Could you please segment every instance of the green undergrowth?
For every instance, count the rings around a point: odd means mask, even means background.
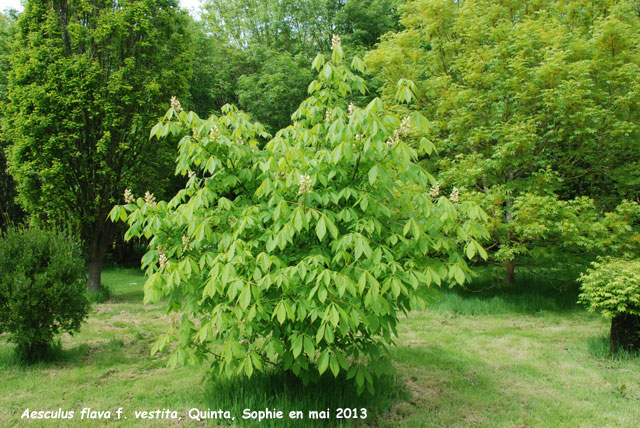
[[[359,426],[364,422],[374,421],[399,400],[406,400],[408,396],[404,383],[393,376],[383,376],[375,382],[375,396],[367,393],[358,396],[354,385],[340,376],[336,379],[330,374],[321,377],[317,384],[304,386],[298,379],[279,372],[270,372],[255,375],[248,379],[244,377],[222,378],[213,377],[209,380],[206,398],[210,409],[226,409],[236,416],[236,426],[241,427],[279,428],[310,427],[336,427]],[[256,410],[283,410],[283,419],[267,419],[260,421],[251,418],[241,419],[245,409]],[[303,417],[299,419],[289,417],[290,411],[301,411]],[[326,412],[315,417],[313,411]],[[347,414],[352,417],[347,418],[338,416]],[[341,412],[337,409],[350,409]]]

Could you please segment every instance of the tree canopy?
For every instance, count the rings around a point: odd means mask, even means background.
[[[151,143],[148,139],[148,129],[160,110],[167,105],[171,96],[185,94],[191,68],[187,49],[186,14],[179,9],[175,0],[112,1],[67,1],[53,2],[32,0],[27,2],[18,22],[17,41],[11,59],[5,133],[10,144],[9,165],[17,184],[19,202],[34,220],[60,225],[78,234],[84,243],[89,267],[89,289],[99,289],[102,258],[112,242],[113,228],[105,222],[107,213],[126,187],[141,187],[166,175],[168,144]]]
[[[517,210],[537,197],[566,200],[582,196],[594,197],[597,209],[611,210],[624,199],[638,200],[640,140],[640,18],[637,1],[536,1],[493,2],[487,1],[413,0],[401,6],[403,31],[387,36],[365,59],[386,82],[383,91],[390,98],[399,77],[411,78],[416,85],[417,106],[429,120],[429,136],[441,154],[435,162],[442,173],[443,185],[462,184],[465,197],[478,200],[493,217],[492,238],[495,244],[495,255],[512,272],[513,264],[531,258],[530,249],[538,244],[527,240],[525,229],[538,219]],[[540,216],[557,202],[538,204]],[[573,243],[565,233],[560,241],[569,246]],[[576,198],[573,208],[581,204]],[[562,258],[563,251],[553,253]],[[574,211],[573,220],[580,216]]]

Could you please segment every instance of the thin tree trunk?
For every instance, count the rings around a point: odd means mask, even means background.
[[[99,291],[101,288],[101,276],[102,264],[103,260],[96,257],[92,257],[88,262],[88,278],[87,291]]]
[[[95,231],[88,246],[87,262],[88,270],[88,276],[87,291],[99,291],[101,288],[101,274],[104,258],[111,242],[113,226],[106,224],[97,224],[93,231]]]
[[[507,227],[507,241],[510,245],[512,238],[510,230],[509,232],[510,224],[513,219],[513,214],[512,210],[513,202],[513,198],[511,195],[510,191],[508,191],[506,196],[505,203],[505,224]],[[515,282],[515,278],[514,273],[515,265],[512,260],[506,260],[503,262],[505,269],[505,273],[504,282],[509,285],[513,285]],[[514,177],[513,171],[509,171],[508,176],[507,183],[513,181]]]
[[[515,274],[514,276],[515,264],[510,260],[506,260],[503,262],[505,270],[504,268],[505,275],[504,280],[505,284],[513,285],[515,282]]]

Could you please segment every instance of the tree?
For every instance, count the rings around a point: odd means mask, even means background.
[[[532,256],[516,232],[527,228],[523,222],[536,221],[535,216],[517,216],[515,202],[527,196],[557,199],[554,203],[573,200],[573,207],[580,205],[579,196],[593,197],[598,211],[611,210],[624,199],[637,200],[640,175],[640,21],[637,2],[621,0],[556,2],[552,0],[499,2],[490,1],[414,0],[402,7],[403,31],[386,37],[365,59],[386,83],[382,91],[388,99],[393,95],[395,82],[402,75],[416,82],[416,95],[421,111],[429,120],[429,137],[442,155],[434,162],[442,173],[442,187],[462,184],[465,197],[477,200],[491,215],[492,257],[504,265],[506,281],[513,282],[515,265],[532,265]],[[559,260],[563,259],[562,245],[549,248]]]
[[[0,130],[0,230],[3,230],[8,224],[15,223],[20,223],[24,216],[24,213],[15,201],[16,196],[16,192],[14,180],[8,172],[5,151],[7,144],[3,135]],[[9,67],[9,56],[10,48],[14,34],[14,24],[17,14],[14,10],[4,14],[0,13],[0,106],[6,102]],[[0,129],[2,129],[1,123],[5,120],[0,107]]]
[[[261,65],[255,73],[241,76],[238,80],[237,91],[239,104],[253,115],[255,119],[265,123],[268,131],[272,132],[287,126],[290,122],[292,113],[305,97],[307,88],[313,77],[312,73],[309,71],[307,58],[301,54],[293,56],[287,52],[279,52],[268,49],[254,49],[252,53],[252,61]]]
[[[17,183],[19,202],[36,221],[63,225],[78,234],[84,243],[89,272],[88,289],[99,289],[102,260],[113,238],[113,224],[104,222],[111,206],[127,187],[141,188],[166,176],[171,144],[150,143],[146,134],[152,119],[165,108],[171,95],[184,95],[190,70],[186,31],[186,13],[180,10],[175,0],[27,1],[18,23],[18,42],[12,56],[5,132],[10,142],[9,160],[10,170]]]
[[[312,77],[306,66],[318,52],[328,52],[332,34],[341,34],[344,44],[352,51],[363,52],[377,42],[379,36],[398,27],[398,18],[393,0],[308,0],[302,1],[284,0],[270,0],[258,2],[245,0],[207,0],[204,5],[203,23],[198,42],[207,47],[196,60],[202,66],[194,69],[194,80],[210,82],[212,85],[196,86],[194,95],[208,92],[211,96],[193,97],[205,101],[210,100],[208,107],[195,106],[195,110],[201,114],[217,110],[222,106],[211,97],[224,91],[226,100],[232,101],[228,91],[233,91],[237,103],[255,119],[264,123],[269,131],[276,131],[289,123],[291,115],[304,97]],[[214,88],[211,92],[204,88]],[[368,101],[373,97],[366,95]]]
[[[319,76],[309,86],[309,96],[293,115],[294,123],[279,131],[263,148],[258,140],[265,137],[263,127],[232,106],[224,106],[221,115],[202,120],[196,114],[172,108],[150,133],[159,139],[171,133],[182,135],[177,160],[177,173],[190,177],[187,185],[168,202],[139,198],[110,211],[111,219],[128,222],[127,237],[151,236],[149,250],[142,260],[148,276],[145,286],[145,302],[156,302],[165,297],[170,311],[183,313],[179,328],[160,337],[151,352],[163,349],[173,339],[179,343],[169,357],[170,365],[211,359],[222,374],[251,374],[271,364],[308,382],[328,371],[354,379],[359,391],[373,388],[373,377],[389,369],[386,351],[396,334],[400,314],[424,306],[432,284],[464,283],[470,273],[464,257],[487,256],[477,240],[487,235],[482,224],[487,217],[476,204],[419,191],[436,180],[415,162],[419,153],[432,151],[432,147],[423,137],[425,118],[405,106],[386,104],[377,98],[365,106],[350,105],[353,93],[365,91],[361,59],[353,58],[350,68],[336,36],[330,61],[319,55],[312,64]],[[408,103],[405,82],[398,93],[400,102]],[[412,149],[409,143],[415,141],[420,150]]]
[[[185,103],[186,106],[191,105],[193,110],[204,117],[220,109],[224,104],[238,104],[237,89],[238,77],[252,71],[253,67],[246,55],[240,48],[230,45],[223,37],[209,32],[209,28],[201,21],[192,21],[190,27],[193,57],[192,61],[193,72],[189,81],[190,95],[190,103]]]

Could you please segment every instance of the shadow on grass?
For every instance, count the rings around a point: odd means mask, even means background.
[[[579,292],[579,286],[574,279],[578,274],[574,272],[549,273],[544,277],[531,273],[522,273],[516,276],[516,282],[511,285],[504,284],[488,270],[479,270],[479,275],[467,286],[442,290],[434,305],[437,310],[450,312],[458,315],[533,314],[544,311],[559,312],[569,312],[583,309],[577,303]]]
[[[339,376],[336,380],[331,374],[322,376],[317,384],[304,385],[297,379],[280,372],[254,374],[250,379],[241,376],[230,378],[211,378],[207,383],[206,402],[212,410],[221,409],[228,410],[236,417],[235,424],[240,427],[258,427],[262,428],[275,427],[291,428],[296,427],[344,427],[359,426],[365,423],[369,425],[380,414],[386,411],[398,400],[406,399],[406,392],[395,376],[383,376],[375,382],[375,396],[365,393],[359,396],[352,381]],[[259,422],[255,419],[241,419],[244,409],[257,410],[274,409],[283,411],[283,419],[265,419]],[[362,416],[362,409],[366,409],[367,417],[363,419],[337,419],[337,408],[348,408]],[[309,417],[309,411],[329,411],[330,419],[313,419]],[[289,411],[302,411],[303,419],[289,419]]]
[[[376,427],[408,427],[461,426],[516,426],[516,421],[510,420],[508,414],[514,408],[518,408],[521,397],[513,396],[505,391],[490,367],[480,359],[472,358],[462,353],[452,352],[437,346],[429,346],[413,347],[404,346],[393,349],[393,363],[398,369],[399,378],[406,387],[409,399],[398,403],[380,420],[376,421]],[[507,422],[498,424],[494,421]]]
[[[127,348],[121,339],[112,339],[101,343],[91,344],[80,344],[67,349],[62,349],[59,343],[55,343],[44,358],[36,362],[29,364],[20,360],[12,344],[7,342],[0,343],[0,369],[23,369],[27,370],[38,369],[45,369],[54,367],[59,368],[65,368],[83,366],[90,364],[97,367],[110,367],[129,363],[130,358],[127,354]],[[139,343],[137,342],[132,345],[138,347],[143,346],[146,350],[149,346],[149,343]]]

